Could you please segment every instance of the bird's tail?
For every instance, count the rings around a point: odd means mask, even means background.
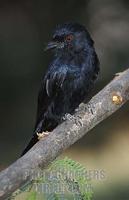
[[[39,141],[38,138],[37,134],[34,134],[32,138],[24,150],[21,155],[22,156],[27,152]]]

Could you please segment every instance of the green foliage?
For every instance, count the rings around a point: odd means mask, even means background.
[[[35,191],[31,191],[33,192],[30,192],[26,199],[27,200],[36,200],[37,198],[36,197],[37,195]]]
[[[38,200],[42,199],[47,200],[67,200],[65,199],[72,200],[70,199],[79,200],[91,200],[93,195],[92,188],[88,179],[86,175],[86,170],[81,164],[74,161],[68,158],[64,158],[64,159],[55,161],[46,169],[40,172],[36,178],[28,184],[27,184],[19,190],[13,194],[13,199],[18,200],[22,199],[21,198],[27,200]]]

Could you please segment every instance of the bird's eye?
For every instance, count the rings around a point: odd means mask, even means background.
[[[65,39],[67,42],[71,42],[73,39],[73,35],[71,33],[69,36],[68,34],[65,38]]]

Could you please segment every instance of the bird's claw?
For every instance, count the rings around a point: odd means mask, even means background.
[[[47,130],[46,132],[38,133],[36,133],[38,137],[38,140],[40,140],[49,135],[49,132]]]
[[[124,73],[125,72],[119,72],[115,74],[115,79]]]

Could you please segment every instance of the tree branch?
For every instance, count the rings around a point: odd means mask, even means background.
[[[77,110],[74,115],[67,115],[68,119],[61,124],[44,139],[40,141],[26,154],[6,169],[0,173],[0,199],[4,199],[8,197],[11,193],[24,184],[28,181],[30,181],[33,174],[38,170],[40,170],[46,166],[58,156],[64,150],[70,146],[86,134],[90,130],[103,120],[105,119],[121,107],[129,98],[129,69],[121,73],[102,90],[90,100],[91,101],[87,104],[82,103]]]

